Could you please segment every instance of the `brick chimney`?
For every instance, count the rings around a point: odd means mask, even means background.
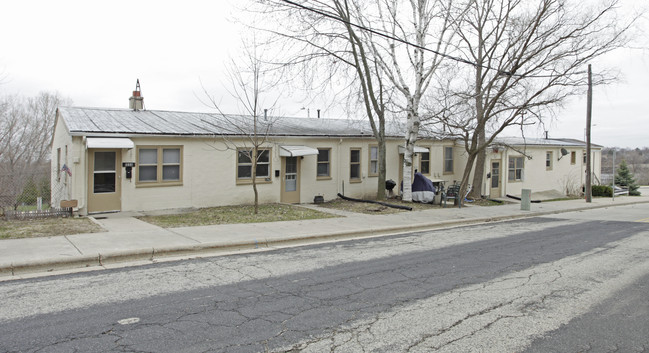
[[[138,78],[136,84],[136,88],[132,93],[132,95],[129,99],[129,109],[136,111],[144,109],[143,98],[141,95],[141,93],[139,79]]]

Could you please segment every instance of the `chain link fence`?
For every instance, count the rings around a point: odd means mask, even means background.
[[[66,182],[56,182],[54,188],[51,186],[51,171],[47,168],[42,167],[32,171],[15,172],[11,173],[5,172],[0,172],[0,215],[12,211],[27,212],[44,210],[48,210],[59,205],[51,205],[51,199],[60,199],[59,195],[65,194]],[[67,174],[64,181],[67,181]]]

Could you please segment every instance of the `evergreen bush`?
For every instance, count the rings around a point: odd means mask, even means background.
[[[627,161],[623,159],[617,171],[617,175],[615,177],[615,184],[623,187],[627,187],[629,191],[629,195],[634,196],[638,196],[641,194],[638,190],[639,186],[636,182],[634,176],[630,171],[626,162]]]

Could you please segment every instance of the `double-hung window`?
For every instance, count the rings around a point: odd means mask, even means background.
[[[553,161],[552,160],[553,152],[551,151],[547,151],[546,154],[546,170],[552,170],[552,165]]]
[[[137,183],[139,186],[182,185],[182,146],[138,146],[137,151],[137,164],[138,168]]]
[[[370,146],[369,147],[369,167],[368,176],[378,176],[379,172],[378,167],[378,146],[376,145],[372,145]]]
[[[253,173],[253,161],[256,160],[256,171],[255,175],[257,179],[261,178],[265,179],[270,177],[270,173],[271,169],[270,164],[270,149],[260,148],[255,156],[254,149],[237,149],[237,181],[240,182],[252,181]]]
[[[453,173],[453,147],[444,147],[444,173],[448,174]]]
[[[350,151],[350,182],[361,182],[361,148],[351,148]]]
[[[57,148],[57,182],[60,181],[61,177],[60,178],[61,172],[61,148]]]
[[[421,152],[420,155],[420,171],[422,174],[429,175],[430,173],[430,152]]]
[[[317,179],[329,179],[331,175],[330,172],[331,152],[331,148],[318,148],[317,165]]]
[[[508,178],[509,181],[522,181],[523,175],[523,161],[524,163],[523,157],[509,157],[509,161]]]

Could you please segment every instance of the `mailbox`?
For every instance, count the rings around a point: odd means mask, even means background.
[[[132,177],[132,169],[135,165],[135,162],[124,162],[122,164],[124,168],[125,166],[126,177],[127,179],[131,179]]]

